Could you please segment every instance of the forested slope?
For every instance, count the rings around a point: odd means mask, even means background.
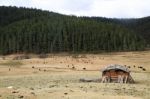
[[[135,31],[142,32],[142,28],[147,28],[146,34],[150,33],[149,32],[148,23],[147,27],[141,27],[141,30],[134,29],[130,28],[136,26],[134,25],[124,24],[118,19],[97,18],[91,17],[92,18],[86,17],[81,17],[62,15],[57,13],[45,11],[34,9],[23,8],[11,7],[0,7],[0,54],[23,53],[42,53],[65,52],[90,52],[113,51],[123,51],[140,50],[144,50],[148,42],[147,37],[143,36],[145,32],[145,30],[143,34]],[[134,23],[129,23],[132,24]]]

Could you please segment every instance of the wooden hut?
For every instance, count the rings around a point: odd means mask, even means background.
[[[127,67],[116,64],[111,64],[113,65],[110,65],[106,67],[103,69],[102,70],[102,78],[101,82],[104,83],[134,83],[134,81],[130,74],[130,72],[128,68]]]

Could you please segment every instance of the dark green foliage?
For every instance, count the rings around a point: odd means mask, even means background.
[[[61,15],[56,13],[44,11],[33,9],[22,8],[12,7],[0,7],[0,54],[23,53],[43,53],[66,52],[89,52],[112,51],[124,51],[139,50],[143,50],[145,47],[145,40],[137,33],[124,25],[123,26],[120,21],[119,25],[116,20],[115,18],[112,22],[112,19],[100,18],[102,19],[96,18],[81,17],[69,16]]]
[[[150,17],[143,17],[145,18],[134,19],[106,19],[105,17],[105,22],[107,20],[107,22],[112,22],[120,25],[130,30],[131,31],[135,31],[133,32],[139,35],[144,38],[148,46],[149,44],[150,46]],[[97,19],[96,17],[97,21],[102,21],[103,18],[99,18]]]
[[[144,18],[138,19],[134,19],[134,23],[133,21],[132,24],[127,24],[127,26],[126,27],[131,29],[132,30],[133,30],[140,35],[145,39],[148,45],[150,45],[150,17],[146,17]]]

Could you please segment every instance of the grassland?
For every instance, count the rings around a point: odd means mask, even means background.
[[[12,61],[8,61],[1,63],[0,62],[0,66],[4,66],[15,67],[19,67],[23,65],[20,61],[14,61],[10,60]]]
[[[113,53],[91,54],[74,55],[66,54],[50,54],[48,58],[41,59],[34,55],[30,55],[31,59],[13,60],[16,55],[5,56],[5,59],[1,58],[0,61],[0,99],[58,99],[111,99],[150,99],[150,51],[143,51],[141,52],[125,52]],[[86,83],[78,81],[81,78],[92,79],[96,79],[101,78],[101,74],[100,69],[109,64],[118,64],[130,66],[131,74],[135,81],[135,84],[127,84],[105,83],[98,83],[92,82]],[[147,70],[143,71],[141,68],[137,67],[141,66]],[[10,64],[14,64],[11,67]],[[16,68],[15,66],[16,63]]]

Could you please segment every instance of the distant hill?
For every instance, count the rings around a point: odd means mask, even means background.
[[[119,19],[113,18],[115,19],[111,18],[107,18],[97,17],[92,17],[92,19],[98,21],[99,22],[105,22],[118,24],[132,31],[133,31],[144,38],[149,46],[150,44],[150,16],[142,18],[139,18],[135,19],[137,18],[125,19]],[[86,17],[87,19],[91,19],[91,18]]]
[[[150,17],[143,18],[139,19],[113,19],[98,17],[80,17],[63,15],[58,13],[43,11],[38,9],[10,7],[1,6],[0,9],[0,54],[23,53],[43,53],[66,52],[74,52],[72,53],[80,52],[80,53],[84,52],[88,53],[89,52],[114,51],[127,51],[144,50],[150,43]]]
[[[127,20],[127,23],[126,24],[122,24],[124,25],[131,30],[132,30],[137,33],[141,35],[139,36],[141,36],[146,40],[147,44],[149,44],[150,46],[150,17],[144,17],[146,18],[134,19],[128,20],[130,21],[132,22],[130,23],[129,24]]]

